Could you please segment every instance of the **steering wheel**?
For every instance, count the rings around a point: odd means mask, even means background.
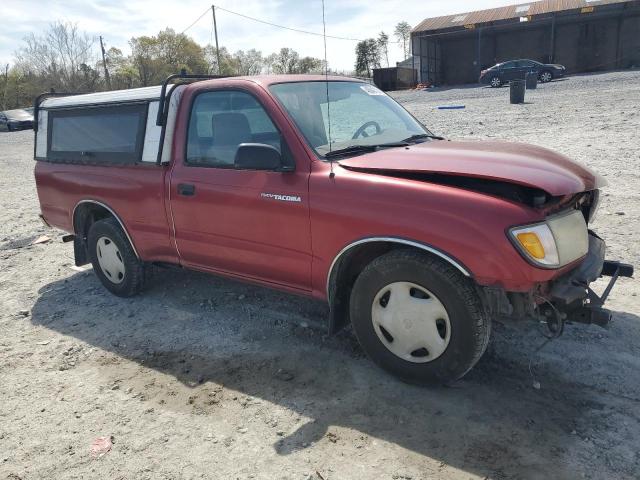
[[[371,126],[375,127],[376,131],[374,135],[380,134],[382,130],[379,124],[375,121],[368,121],[358,128],[352,137],[352,139],[356,139],[361,136],[365,138],[369,137],[365,130]]]

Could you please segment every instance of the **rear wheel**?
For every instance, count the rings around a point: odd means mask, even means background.
[[[91,225],[88,235],[88,243],[89,255],[95,272],[103,285],[115,295],[126,297],[132,296],[140,292],[144,283],[144,265],[137,257],[128,239],[116,219],[108,218],[96,222]]]
[[[421,384],[446,383],[459,379],[474,366],[486,349],[490,333],[490,322],[471,281],[451,266],[438,259],[417,251],[407,250],[396,250],[377,258],[366,267],[355,282],[350,303],[351,317],[356,335],[364,350],[379,366],[407,382]]]
[[[542,83],[546,83],[550,82],[553,78],[553,74],[552,72],[548,70],[545,70],[540,73],[540,80]]]
[[[494,88],[500,87],[502,84],[502,80],[497,76],[493,76],[490,80],[490,86]]]

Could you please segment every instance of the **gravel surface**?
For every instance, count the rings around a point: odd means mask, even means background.
[[[132,479],[218,478],[223,479],[512,479],[637,479],[640,471],[640,289],[634,280],[621,279],[607,305],[616,312],[610,330],[580,325],[568,326],[563,337],[536,351],[545,341],[535,326],[495,325],[492,343],[476,368],[453,388],[420,388],[402,384],[377,369],[363,354],[349,331],[334,337],[325,336],[327,309],[323,304],[198,273],[170,269],[154,271],[148,290],[136,299],[121,299],[108,294],[90,270],[75,270],[71,245],[60,242],[60,232],[41,226],[33,176],[32,131],[0,134],[0,365],[0,477],[14,480],[91,478]],[[609,256],[640,265],[639,223],[640,72],[620,72],[567,78],[527,92],[526,105],[508,105],[508,89],[471,88],[397,93],[395,97],[435,132],[452,138],[498,138],[528,142],[553,148],[599,171],[610,181],[594,228],[609,242]],[[437,105],[466,105],[464,110],[436,110]],[[48,243],[30,245],[42,234],[52,237]]]

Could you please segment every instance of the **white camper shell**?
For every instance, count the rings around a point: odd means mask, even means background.
[[[36,160],[60,162],[115,163],[169,163],[177,110],[184,85],[166,85],[166,92],[159,86],[96,93],[45,98],[34,111],[36,127],[35,156]],[[162,93],[169,102],[163,138],[163,127],[157,124],[158,111]]]

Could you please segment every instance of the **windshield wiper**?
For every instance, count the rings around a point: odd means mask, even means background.
[[[368,145],[353,145],[343,148],[331,151],[325,154],[325,158],[332,158],[352,154],[371,152],[374,152],[382,148],[388,148],[408,146],[410,145],[405,141],[400,142],[388,143],[384,144]]]
[[[444,140],[444,137],[434,135],[430,134],[415,134],[403,140],[403,142],[409,142],[420,139],[427,138],[438,140]]]

